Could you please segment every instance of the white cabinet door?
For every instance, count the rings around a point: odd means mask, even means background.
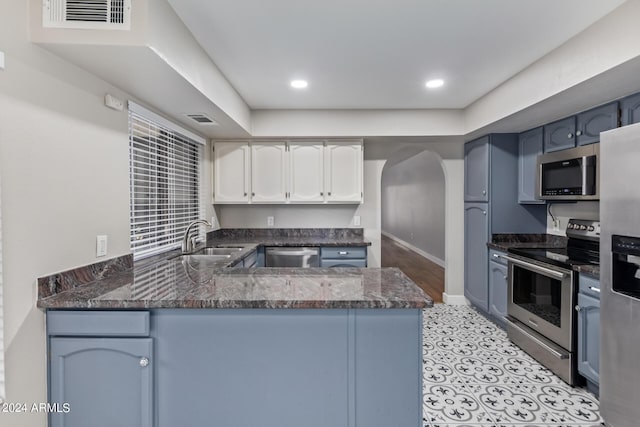
[[[305,203],[318,203],[324,201],[324,145],[322,141],[316,142],[308,142],[291,142],[289,146],[289,159],[290,163],[289,184],[290,193],[289,198],[290,202]]]
[[[219,142],[214,144],[214,178],[215,182],[214,187],[214,203],[249,203],[250,150],[249,143],[227,142]]]
[[[285,142],[270,142],[260,143],[256,142],[251,144],[251,189],[252,187],[251,199],[252,203],[282,203],[287,201],[287,154]]]
[[[362,168],[363,162],[362,143],[351,141],[332,141],[327,143],[325,150],[325,180],[326,202],[358,203],[362,202],[363,186],[362,188],[363,174]]]

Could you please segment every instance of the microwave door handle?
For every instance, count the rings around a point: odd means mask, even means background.
[[[509,256],[502,256],[508,261],[532,271],[545,275],[560,279],[564,279],[568,274],[543,267],[516,259]]]
[[[587,192],[587,157],[583,157],[581,161],[582,182],[582,192],[581,192],[583,196],[588,195]]]

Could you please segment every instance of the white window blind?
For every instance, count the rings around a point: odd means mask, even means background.
[[[129,101],[130,177],[130,196],[131,248],[135,259],[141,258],[179,247],[184,231],[190,222],[202,217],[200,198],[200,165],[202,157],[202,147],[206,140]]]

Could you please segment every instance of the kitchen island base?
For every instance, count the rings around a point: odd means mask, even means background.
[[[136,401],[151,407],[127,412],[126,417],[142,417],[114,424],[114,420],[104,420],[104,425],[144,425],[145,414],[151,414],[151,425],[159,427],[196,426],[324,427],[328,426],[363,427],[419,427],[422,419],[422,309],[156,309],[147,311],[102,311],[114,317],[139,313],[149,317],[148,334],[141,326],[124,340],[153,340],[153,354],[142,354],[129,358],[143,374],[142,381],[119,364],[112,365],[103,357],[100,364],[87,363],[88,353],[79,358],[77,351],[52,356],[49,375],[56,386],[50,388],[50,402],[70,402],[70,413],[51,414],[51,424],[69,427],[81,425],[73,416],[74,410],[85,413],[92,407],[112,406],[113,402],[95,400],[97,396],[108,396],[95,390],[127,388],[123,393],[143,396]],[[48,310],[49,346],[56,347],[57,340],[77,342],[95,340],[96,336],[82,319],[89,321],[96,312]],[[68,313],[77,314],[74,324],[83,325],[81,335],[75,335],[68,325]],[[148,384],[152,384],[152,399],[144,399]],[[90,425],[100,427],[101,419],[93,419]],[[73,393],[64,385],[72,380]],[[97,377],[103,382],[99,384],[92,380]]]

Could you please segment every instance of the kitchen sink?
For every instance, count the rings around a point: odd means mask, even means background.
[[[192,254],[184,254],[180,255],[183,259],[187,259],[191,261],[221,261],[229,259],[232,255],[213,255],[197,253]]]
[[[229,257],[233,254],[237,253],[245,248],[237,247],[206,247],[194,252],[193,251],[193,255],[219,256],[224,256]]]

